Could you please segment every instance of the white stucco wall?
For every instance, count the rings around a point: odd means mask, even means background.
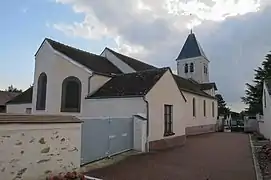
[[[1,124],[0,127],[0,175],[1,179],[15,179],[16,175],[20,179],[35,180],[39,177],[51,172],[60,172],[71,171],[75,168],[79,168],[80,166],[81,129],[81,123],[74,123],[66,124],[62,123],[60,124]]]
[[[168,138],[185,135],[185,130],[186,122],[184,118],[185,108],[185,102],[170,72],[171,71],[167,71],[160,79],[156,84],[149,92],[146,96],[146,99],[149,103],[149,141],[153,141]],[[173,131],[175,134],[174,136],[164,137],[164,104],[173,105]]]
[[[131,117],[140,113],[142,114],[146,114],[147,110],[146,109],[146,104],[142,97],[137,97],[139,98],[119,98],[99,99],[88,99],[84,101],[82,112],[82,116],[87,117]]]
[[[32,108],[32,104],[31,103],[27,103],[25,104],[7,104],[6,107],[7,113],[18,114],[27,114],[26,111],[27,108]]]
[[[185,118],[187,123],[186,126],[189,127],[205,125],[215,124],[217,119],[217,101],[214,99],[207,98],[202,96],[195,95],[188,92],[183,92],[185,97],[186,97],[187,102],[186,103]],[[196,115],[194,118],[193,113],[193,98],[195,98],[196,104]],[[204,116],[204,112],[203,103],[204,99],[206,102],[206,116]],[[212,102],[214,102],[214,118],[212,115]]]
[[[177,60],[177,71],[179,76],[186,78],[192,78],[200,83],[207,82],[209,82],[209,61],[207,60],[203,57],[194,57],[196,58],[192,58]],[[194,63],[194,72],[190,72],[190,63]],[[186,62],[188,65],[188,73],[185,73],[185,66]],[[204,72],[204,64],[207,68],[207,74],[205,73]]]
[[[73,62],[71,62],[59,54],[54,52],[48,43],[45,42],[41,47],[35,59],[34,85],[33,92],[32,110],[33,114],[65,114],[78,116],[82,115],[83,103],[85,100],[85,98],[88,94],[89,86],[90,88],[90,92],[97,90],[101,86],[111,78],[103,76],[94,74],[93,77],[91,71],[87,70],[77,65]],[[81,96],[81,113],[64,113],[60,112],[61,106],[61,102],[62,84],[63,80],[70,76],[74,76],[80,79],[82,87]],[[37,85],[38,77],[43,72],[45,72],[47,76],[47,87],[46,106],[45,111],[36,110]],[[90,80],[89,79],[90,75],[91,76]]]
[[[101,54],[101,56],[105,57],[112,63],[117,67],[124,73],[131,73],[136,71],[133,69],[128,65],[118,58],[111,52],[106,48]]]
[[[270,139],[271,137],[271,99],[266,86],[264,82],[263,91],[264,92],[265,90],[266,98],[266,106],[265,108],[264,103],[265,101],[264,96],[262,97],[263,107],[263,122],[259,122],[259,129],[260,131],[265,137]]]

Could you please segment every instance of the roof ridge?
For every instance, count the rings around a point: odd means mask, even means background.
[[[170,69],[170,67],[163,67],[161,68],[157,68],[144,70],[140,71],[132,72],[128,73],[120,74],[115,75],[115,78],[117,76],[121,76],[133,74],[137,74],[151,71],[157,71],[161,70],[159,71],[166,70]]]
[[[137,59],[134,57],[129,56],[125,54],[120,53],[113,50],[108,47],[104,48],[107,49],[113,53],[116,53],[118,55],[123,56],[127,58],[129,58],[135,61],[142,63],[146,65],[151,66],[154,68],[156,68],[156,67],[152,65]],[[127,64],[126,61],[125,63]]]
[[[45,40],[54,41],[52,42],[57,43],[67,47],[75,50],[78,51],[82,52],[87,53],[94,56],[98,56],[106,59],[106,58],[100,55],[92,53],[88,51],[77,48],[63,43],[52,39],[50,38],[45,38]]]

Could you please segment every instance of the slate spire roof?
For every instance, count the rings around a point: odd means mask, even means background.
[[[202,56],[206,58],[205,54],[204,54],[203,50],[200,45],[196,38],[195,34],[192,31],[188,36],[182,49],[178,57],[177,56],[177,60],[190,58]]]

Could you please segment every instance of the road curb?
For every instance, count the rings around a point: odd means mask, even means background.
[[[253,159],[253,163],[255,172],[256,179],[259,180],[263,180],[263,177],[262,177],[258,161],[255,154],[255,150],[252,142],[251,134],[249,134],[249,138],[251,150]]]

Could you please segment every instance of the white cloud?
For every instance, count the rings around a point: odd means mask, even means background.
[[[150,63],[159,66],[171,66],[175,71],[176,65],[174,60],[178,54],[188,33],[188,29],[194,27],[198,38],[211,61],[211,77],[216,81],[219,88],[225,96],[225,100],[236,106],[240,107],[240,98],[243,94],[243,89],[245,82],[248,78],[248,73],[253,74],[252,69],[255,65],[255,59],[259,59],[268,48],[269,43],[271,39],[267,40],[271,26],[265,19],[269,17],[270,13],[264,11],[271,3],[271,1],[249,0],[99,0],[95,1],[85,0],[56,0],[56,2],[71,6],[75,13],[79,13],[84,15],[84,19],[80,22],[76,22],[69,24],[61,22],[53,25],[54,28],[61,31],[70,36],[81,37],[87,39],[95,39],[110,38],[116,42],[115,49],[123,53],[146,60]],[[246,63],[250,70],[238,69],[241,63]],[[265,28],[258,28],[256,23],[261,23]],[[235,85],[229,90],[230,85]],[[263,12],[267,13],[267,16],[261,13]],[[246,62],[242,61],[246,58]],[[229,75],[229,68],[231,72]]]

